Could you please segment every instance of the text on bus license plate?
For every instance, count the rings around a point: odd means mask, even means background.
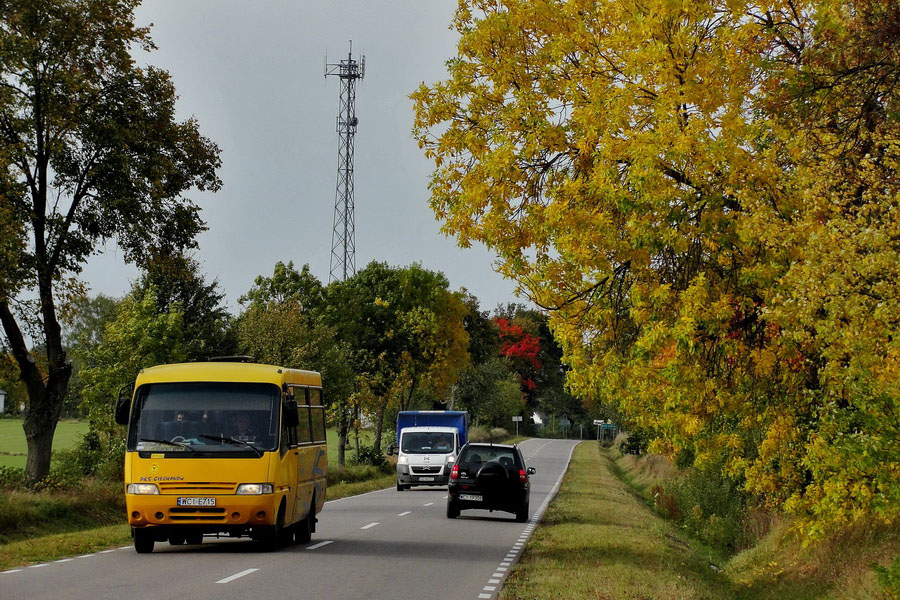
[[[216,498],[212,497],[177,497],[177,506],[190,506],[201,507],[216,506]]]

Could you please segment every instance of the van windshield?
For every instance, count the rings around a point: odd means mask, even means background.
[[[402,432],[401,437],[401,452],[409,454],[446,454],[454,451],[454,437],[452,433],[444,432]]]
[[[273,384],[222,382],[187,382],[183,383],[160,383],[145,385],[139,388],[128,437],[128,450],[163,452],[201,452],[246,453],[254,448],[260,450],[275,450],[277,442],[280,394],[279,388]]]

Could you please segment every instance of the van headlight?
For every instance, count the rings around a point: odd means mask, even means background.
[[[408,464],[408,456],[406,455],[399,455],[397,460],[397,464]]]
[[[239,485],[235,493],[239,495],[254,495],[271,494],[275,491],[272,483],[244,483]]]
[[[143,495],[158,495],[159,493],[158,487],[154,484],[150,483],[133,483],[127,485],[126,491],[128,494]]]

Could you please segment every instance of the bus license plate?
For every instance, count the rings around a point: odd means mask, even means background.
[[[177,497],[177,506],[202,507],[209,507],[216,506],[216,498],[212,497]]]
[[[459,497],[460,500],[471,501],[475,501],[479,502],[483,500],[483,498],[481,495],[471,494],[460,494]]]
[[[434,481],[435,479],[435,477],[427,476],[429,477],[418,477],[418,480],[421,481],[425,482],[426,481]]]

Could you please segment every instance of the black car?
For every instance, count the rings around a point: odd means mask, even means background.
[[[496,510],[515,513],[517,521],[524,522],[528,520],[529,509],[530,475],[536,473],[533,467],[526,467],[521,452],[517,446],[504,445],[489,443],[467,443],[461,451],[458,458],[451,471],[448,492],[447,518],[457,518],[461,510],[474,509]]]

